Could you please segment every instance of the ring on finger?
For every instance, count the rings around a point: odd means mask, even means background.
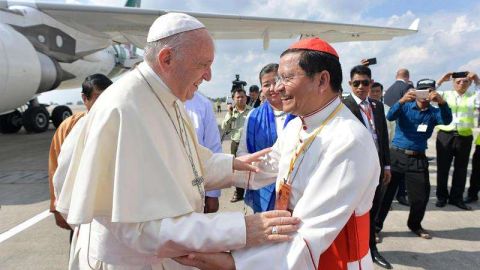
[[[271,232],[272,235],[277,234],[278,234],[278,227],[277,226],[273,226]]]

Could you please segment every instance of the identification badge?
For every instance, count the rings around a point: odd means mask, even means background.
[[[424,124],[420,124],[417,129],[417,132],[426,132],[427,130],[428,125]]]
[[[280,187],[280,189],[277,195],[275,203],[275,210],[287,210],[288,208],[289,201],[291,190],[291,185],[287,183],[282,183]]]

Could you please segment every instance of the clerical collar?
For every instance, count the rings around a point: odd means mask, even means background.
[[[152,85],[152,89],[156,94],[162,98],[166,104],[173,105],[178,99],[172,92],[171,90],[157,74],[153,70],[146,62],[142,62],[137,67],[147,81]]]
[[[302,123],[302,127],[305,131],[309,132],[313,130],[319,126],[333,111],[339,105],[341,101],[338,97],[335,97],[329,102],[324,106],[317,110],[304,116],[300,116],[299,118],[301,119]]]

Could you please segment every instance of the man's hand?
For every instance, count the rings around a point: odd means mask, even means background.
[[[437,87],[439,87],[442,83],[446,81],[450,81],[451,79],[452,73],[454,72],[449,72],[445,74],[437,81]]]
[[[261,160],[264,156],[270,152],[271,152],[271,148],[266,148],[262,150],[251,154],[250,154],[235,158],[233,161],[233,170],[242,171],[260,172],[259,171],[259,170],[256,166],[250,165],[254,162],[257,162]]]
[[[405,104],[403,103],[409,102],[415,100],[416,96],[415,91],[411,90],[410,90],[404,94],[404,95],[399,101],[400,104]]]
[[[469,72],[467,76],[467,79],[471,80],[470,81],[475,83],[475,85],[479,85],[480,84],[480,80],[477,74],[472,72]]]
[[[68,230],[72,230],[72,229],[69,225],[65,220],[61,214],[57,211],[53,211],[52,213],[54,214],[56,225],[61,228]]]
[[[246,230],[246,247],[258,246],[267,242],[283,242],[291,240],[292,238],[289,234],[296,232],[300,225],[300,218],[292,217],[290,211],[280,210],[271,211],[245,216]]]
[[[202,270],[236,270],[234,260],[231,254],[224,252],[219,253],[192,253],[186,256],[178,257],[172,259],[183,265],[194,267],[198,268]]]
[[[385,169],[384,172],[383,181],[383,185],[386,185],[384,186],[388,185],[391,179],[391,170],[389,169]]]
[[[233,105],[231,104],[227,104],[227,111],[231,113],[232,111],[233,113]]]
[[[362,59],[360,62],[361,65],[368,67],[370,63],[369,62],[367,59]]]
[[[205,202],[204,213],[214,213],[218,211],[219,207],[219,199],[216,197],[210,197],[206,196],[205,198]]]
[[[442,105],[446,103],[446,102],[442,97],[437,91],[431,91],[429,94],[429,100],[434,101],[432,102],[436,102],[440,105]]]

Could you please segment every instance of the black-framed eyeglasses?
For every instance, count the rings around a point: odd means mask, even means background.
[[[367,80],[356,80],[352,81],[352,86],[355,87],[359,87],[361,83],[364,86],[369,86],[371,82],[372,81],[365,79]]]

